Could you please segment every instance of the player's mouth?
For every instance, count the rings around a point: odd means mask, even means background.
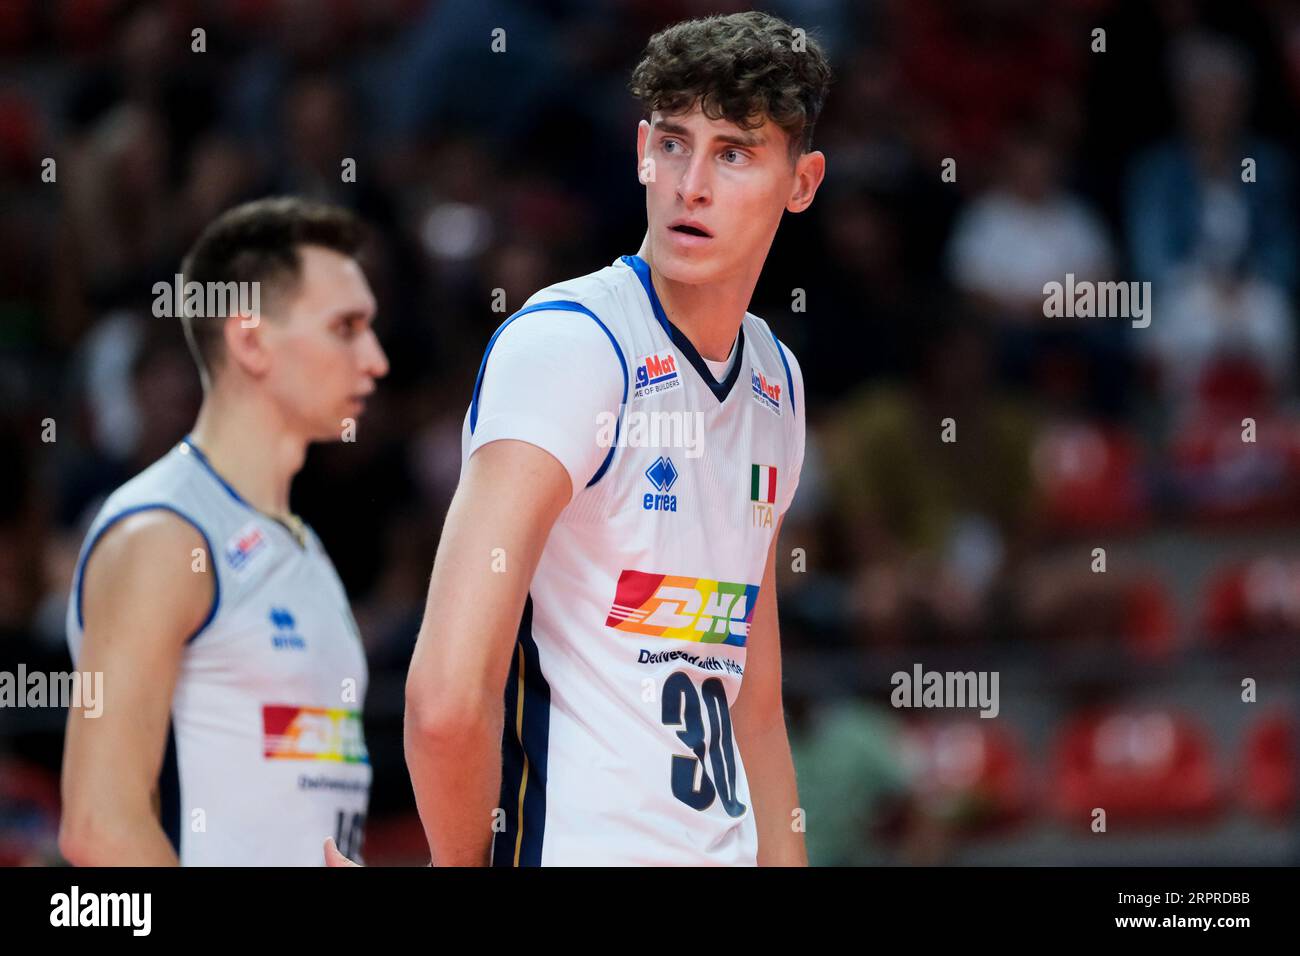
[[[693,246],[704,244],[713,238],[713,234],[699,222],[687,219],[679,219],[669,224],[668,230],[674,234],[674,240],[684,245]]]

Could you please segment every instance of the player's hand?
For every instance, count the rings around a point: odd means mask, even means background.
[[[325,865],[328,867],[358,867],[361,865],[354,862],[342,854],[338,849],[332,837],[327,837],[324,846]]]

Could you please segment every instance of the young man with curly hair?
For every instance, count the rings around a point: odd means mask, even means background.
[[[774,16],[751,12],[679,23],[652,37],[630,83],[646,114],[637,129],[637,156],[649,227],[637,254],[540,291],[494,332],[481,364],[464,427],[461,479],[446,519],[406,689],[406,754],[434,865],[806,865],[796,784],[784,720],[774,565],[780,524],[797,484],[804,446],[804,395],[799,366],[764,321],[746,311],[781,217],[808,208],[824,175],[824,156],[811,150],[812,130],[827,93],[830,68],[816,43]]]

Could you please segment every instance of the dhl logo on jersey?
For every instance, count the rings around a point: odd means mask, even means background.
[[[262,709],[264,732],[264,756],[269,759],[317,760],[350,763],[368,763],[368,753],[365,746],[360,711],[281,705],[264,705]]]
[[[758,585],[740,584],[706,579],[624,570],[619,578],[613,603],[608,613],[606,625],[618,631],[704,643],[745,646],[759,589]]]

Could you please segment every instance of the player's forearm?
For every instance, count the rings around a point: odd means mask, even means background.
[[[130,813],[114,816],[99,808],[88,808],[84,811],[66,809],[59,836],[60,853],[74,866],[179,866],[179,860],[174,848],[157,820],[149,812]]]
[[[743,729],[746,736],[740,737],[743,728],[737,728],[758,832],[758,865],[763,866],[807,866],[807,857],[803,834],[803,814],[800,806],[792,757],[784,720],[779,718],[759,727]]]
[[[435,866],[485,866],[488,862],[494,812],[499,802],[501,751],[501,702],[480,709],[479,716],[456,722],[420,716],[420,706],[408,695],[405,734],[406,757],[418,808]],[[494,715],[483,720],[483,712]]]

